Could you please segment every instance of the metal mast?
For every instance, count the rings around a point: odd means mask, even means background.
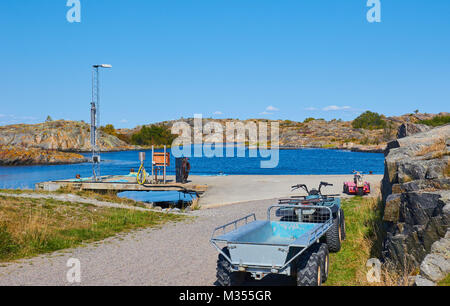
[[[99,144],[100,138],[100,87],[99,68],[112,68],[112,65],[103,64],[101,65],[93,65],[92,78],[92,91],[91,114],[91,135],[92,157],[93,176],[93,180],[96,181],[100,180],[100,142]]]

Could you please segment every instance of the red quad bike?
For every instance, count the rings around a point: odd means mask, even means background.
[[[370,183],[366,181],[363,180],[362,172],[357,171],[353,171],[354,175],[354,177],[353,181],[345,182],[344,183],[343,187],[343,191],[345,194],[362,196],[370,193]]]

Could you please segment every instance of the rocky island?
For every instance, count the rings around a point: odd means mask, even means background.
[[[60,120],[31,125],[25,124],[19,124],[0,127],[0,165],[7,166],[49,164],[69,164],[86,162],[88,160],[82,155],[76,153],[91,151],[90,138],[90,128],[89,124],[82,122],[68,121]],[[101,151],[112,151],[131,150],[136,148],[136,147],[126,143],[114,136],[100,131],[100,147]]]

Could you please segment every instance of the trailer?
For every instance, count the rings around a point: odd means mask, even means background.
[[[325,282],[328,276],[329,258],[328,247],[326,243],[320,243],[320,239],[333,227],[333,213],[331,207],[312,205],[274,205],[269,207],[267,213],[267,220],[257,220],[254,213],[219,227],[214,230],[210,241],[219,253],[217,264],[217,280],[219,284],[225,286],[238,285],[250,277],[259,280],[270,274],[280,274],[295,278],[298,286],[317,286]],[[291,214],[293,210],[298,217],[298,221],[282,221],[285,213]],[[308,222],[301,221],[307,216]],[[274,221],[275,217],[280,220]]]

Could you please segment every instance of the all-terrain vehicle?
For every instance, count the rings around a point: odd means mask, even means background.
[[[296,211],[292,206],[304,205],[307,206],[311,205],[327,207],[331,209],[333,220],[333,226],[326,234],[323,239],[327,244],[330,251],[337,252],[341,249],[341,241],[345,240],[346,233],[345,224],[345,217],[343,209],[341,207],[341,200],[338,194],[330,194],[328,195],[322,194],[322,187],[332,186],[334,185],[326,182],[320,182],[318,189],[312,188],[310,191],[305,184],[299,184],[291,187],[293,191],[299,189],[303,189],[308,194],[305,196],[293,196],[289,198],[279,199],[279,205],[292,205],[277,211],[277,216],[281,217],[281,221],[302,222],[307,222],[314,223],[322,219],[323,216],[320,216],[320,211],[315,210],[303,211],[302,215],[298,216]]]
[[[342,236],[342,229],[345,229],[343,215],[340,208],[340,201],[336,201],[328,196],[322,196],[319,191],[319,195],[309,195],[305,197],[293,197],[289,203],[270,206],[267,212],[267,220],[257,220],[254,213],[214,229],[211,239],[211,243],[219,252],[217,264],[217,283],[223,286],[238,285],[250,277],[259,280],[270,274],[280,274],[295,277],[298,286],[317,286],[325,282],[328,276],[329,260],[329,251],[340,251]],[[309,202],[305,204],[300,203],[308,197]]]
[[[354,175],[353,181],[345,182],[344,181],[343,189],[343,193],[345,194],[362,196],[370,193],[370,183],[366,181],[363,180],[363,176],[362,172],[358,171],[353,171]]]

